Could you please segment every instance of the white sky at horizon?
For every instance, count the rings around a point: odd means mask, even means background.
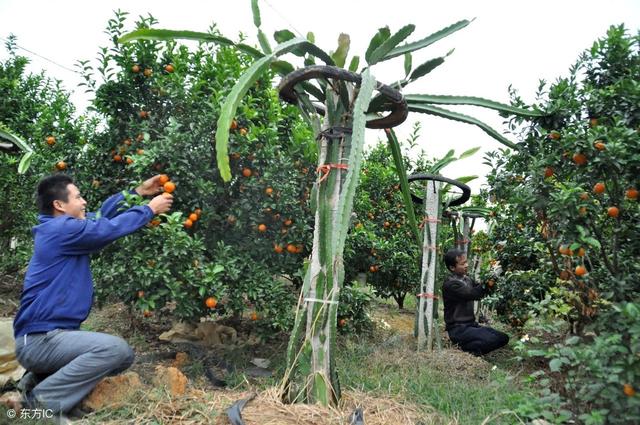
[[[468,27],[414,54],[413,67],[431,58],[443,55],[454,47],[455,51],[439,68],[405,89],[405,93],[447,94],[477,96],[508,103],[508,87],[511,83],[526,102],[533,102],[540,78],[551,82],[566,74],[581,52],[590,47],[595,40],[604,36],[609,26],[624,23],[631,34],[640,30],[640,0],[582,1],[573,0],[555,1],[460,0],[445,2],[398,0],[392,3],[375,0],[327,0],[315,3],[289,0],[261,0],[262,29],[270,38],[274,31],[285,28],[301,32],[314,31],[317,46],[328,52],[335,49],[339,32],[347,32],[351,38],[351,54],[361,56],[360,67],[364,64],[363,56],[369,41],[379,27],[388,25],[393,33],[406,24],[416,24],[416,29],[407,41],[415,41],[462,19],[475,19]],[[72,69],[78,60],[95,60],[99,47],[110,45],[104,30],[115,9],[130,12],[128,23],[131,30],[138,16],[150,13],[160,21],[156,28],[185,29],[204,32],[214,21],[224,36],[236,40],[240,32],[247,34],[249,44],[257,44],[249,0],[233,2],[220,1],[184,0],[178,2],[142,0],[131,2],[120,0],[83,1],[79,0],[0,0],[0,37],[6,39],[10,33],[17,35],[17,44]],[[422,125],[420,143],[432,157],[440,157],[453,147],[458,154],[474,146],[482,146],[481,152],[468,159],[450,165],[443,173],[450,178],[477,173],[481,178],[469,184],[476,194],[489,168],[482,164],[482,152],[499,148],[499,143],[474,126],[413,113],[397,130],[403,140],[418,119]],[[18,53],[31,59],[29,71],[36,73],[44,69],[47,76],[62,80],[78,110],[83,112],[90,100],[77,85],[80,81],[79,75],[52,64],[20,49]],[[378,80],[387,83],[404,76],[402,57],[371,69]],[[451,108],[483,120],[502,133],[505,129],[497,113],[470,107]],[[367,143],[382,137],[382,133],[368,130]],[[6,59],[6,50],[0,47],[0,60]]]

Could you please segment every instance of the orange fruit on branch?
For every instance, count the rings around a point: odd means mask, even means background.
[[[169,181],[170,180],[168,175],[164,174],[161,174],[158,179],[159,183],[163,185]]]
[[[634,388],[631,384],[626,383],[626,384],[623,385],[623,392],[626,396],[630,397],[634,396],[636,392]]]
[[[273,192],[273,188],[269,187],[268,186],[265,190],[265,192],[267,195],[271,195]]]
[[[214,309],[217,305],[218,302],[216,298],[214,297],[209,297],[205,300],[205,304],[207,308]]]
[[[173,73],[174,71],[174,66],[171,64],[167,64],[166,66],[165,64],[164,70],[168,73]]]
[[[236,120],[235,119],[233,120],[232,121],[230,125],[230,130],[235,130],[238,126],[238,124]]]
[[[584,154],[580,153],[575,153],[572,158],[574,163],[578,165],[583,165],[587,163],[587,158]]]
[[[261,223],[262,224],[259,224],[257,228],[258,228],[258,231],[263,233],[267,231],[267,227],[266,225]]]
[[[257,321],[258,319],[258,315],[255,311],[251,313],[250,318],[253,321]]]
[[[584,276],[587,272],[586,266],[580,265],[575,268],[575,272],[574,272],[576,276]]]
[[[239,131],[240,135],[242,136],[246,136],[248,131],[247,130],[246,128],[241,128]]]
[[[343,318],[339,320],[338,324],[341,328],[342,327],[346,326],[347,322],[348,321],[344,318]]]
[[[170,181],[164,183],[163,187],[165,192],[167,193],[171,193],[174,192],[176,187],[174,183]]]
[[[609,217],[616,218],[619,216],[619,208],[615,206],[612,206],[607,209],[607,214]]]
[[[153,74],[153,70],[150,68],[145,68],[143,72],[143,74],[145,77],[149,77]]]
[[[288,253],[294,254],[297,253],[297,249],[295,245],[290,243],[289,245],[288,243],[286,248]]]
[[[597,194],[601,194],[605,192],[605,184],[601,182],[599,182],[595,184],[593,188],[593,192]]]
[[[630,200],[636,200],[638,197],[638,190],[632,187],[628,189],[627,189],[625,193],[626,198]]]
[[[284,250],[284,249],[281,245],[277,244],[274,244],[274,248],[273,248],[275,252],[279,254],[283,252]]]
[[[55,166],[57,170],[61,171],[66,169],[67,168],[67,164],[63,161],[58,161]]]
[[[189,227],[190,229],[193,225],[193,222],[189,219],[187,219],[183,222],[183,226],[188,229]]]
[[[553,140],[559,140],[561,138],[561,134],[560,133],[556,131],[553,131],[549,133],[548,137]]]
[[[140,66],[136,64],[137,65],[133,65],[131,69],[132,72],[137,74],[138,73],[140,72]]]
[[[597,140],[594,144],[594,146],[597,150],[602,151],[606,149],[606,146],[602,140]]]
[[[545,178],[549,178],[553,176],[554,172],[553,168],[551,167],[546,167],[544,172],[544,176]]]
[[[191,213],[188,218],[193,222],[196,222],[198,220],[199,216],[194,212],[195,213]]]
[[[243,176],[248,178],[249,177],[252,175],[252,170],[249,168],[245,168],[242,170],[242,174]]]
[[[138,298],[143,298],[145,294],[144,291],[140,290],[137,293]]]
[[[46,142],[49,146],[53,146],[56,142],[56,140],[54,136],[49,136],[45,138]]]

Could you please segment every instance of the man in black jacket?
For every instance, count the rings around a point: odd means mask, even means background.
[[[467,276],[467,258],[465,253],[458,249],[451,249],[444,255],[444,261],[447,268],[452,273],[447,278],[443,285],[444,315],[447,331],[451,341],[465,351],[478,356],[486,354],[507,344],[510,339],[507,335],[489,327],[479,325],[475,320],[473,301],[481,299],[488,293],[489,288],[477,283]]]

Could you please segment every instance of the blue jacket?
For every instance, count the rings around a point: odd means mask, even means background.
[[[26,334],[45,332],[55,329],[79,329],[80,325],[87,317],[91,309],[93,298],[93,283],[90,267],[89,254],[96,252],[115,240],[134,232],[150,221],[154,214],[149,206],[136,206],[124,211],[119,211],[124,198],[123,194],[116,194],[107,199],[101,208],[99,217],[91,213],[83,220],[64,215],[55,217],[50,215],[39,215],[39,224],[33,227],[34,239],[34,252],[27,269],[19,308],[14,321],[14,334],[16,338]]]

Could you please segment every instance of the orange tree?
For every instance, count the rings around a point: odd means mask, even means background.
[[[639,348],[640,276],[640,238],[638,194],[640,161],[640,52],[640,37],[627,34],[623,26],[614,27],[579,58],[570,75],[549,86],[541,84],[538,107],[550,113],[547,117],[523,122],[515,118],[510,125],[521,132],[525,154],[498,152],[488,155],[494,169],[488,177],[489,195],[495,202],[496,223],[494,237],[498,258],[506,272],[498,291],[503,311],[519,324],[530,310],[539,316],[564,319],[573,335],[563,342],[529,353],[549,359],[550,376],[564,401],[579,421],[589,423],[627,423],[640,421],[640,399],[633,394],[640,372]],[[514,94],[514,103],[521,106],[523,102]]]
[[[9,36],[6,46],[9,55],[4,63],[0,63],[0,134],[0,147],[0,192],[0,250],[3,254],[0,260],[0,270],[13,272],[24,267],[30,255],[32,238],[30,228],[36,224],[37,213],[33,200],[33,196],[38,180],[45,175],[56,172],[67,172],[70,167],[82,159],[86,134],[91,132],[95,122],[75,116],[75,108],[69,99],[69,95],[58,82],[50,79],[44,74],[26,74],[27,58],[16,55],[15,37]],[[28,163],[24,162],[20,174],[17,167],[24,153],[19,146],[31,152]]]
[[[126,25],[126,14],[119,11],[106,27],[113,45],[100,49],[98,67],[82,61],[86,87],[96,95],[92,107],[105,123],[105,129],[90,139],[87,160],[70,167],[76,175],[82,176],[83,188],[92,204],[153,174],[166,174],[175,201],[172,214],[156,218],[146,230],[119,241],[94,260],[99,299],[103,302],[114,298],[131,303],[140,314],[150,315],[165,307],[180,319],[193,319],[209,314],[239,317],[247,309],[265,331],[280,330],[289,325],[293,300],[291,287],[301,285],[300,260],[310,249],[308,197],[315,147],[309,141],[311,132],[292,107],[281,105],[266,76],[251,87],[230,124],[230,155],[233,180],[223,185],[215,160],[214,138],[221,100],[249,62],[249,57],[232,47],[211,48],[203,45],[191,49],[171,43],[149,41],[133,44],[121,44],[117,41]],[[156,23],[150,15],[136,23],[137,28],[146,28]],[[216,307],[206,306],[206,299],[216,298]],[[129,202],[143,202],[133,195]]]

